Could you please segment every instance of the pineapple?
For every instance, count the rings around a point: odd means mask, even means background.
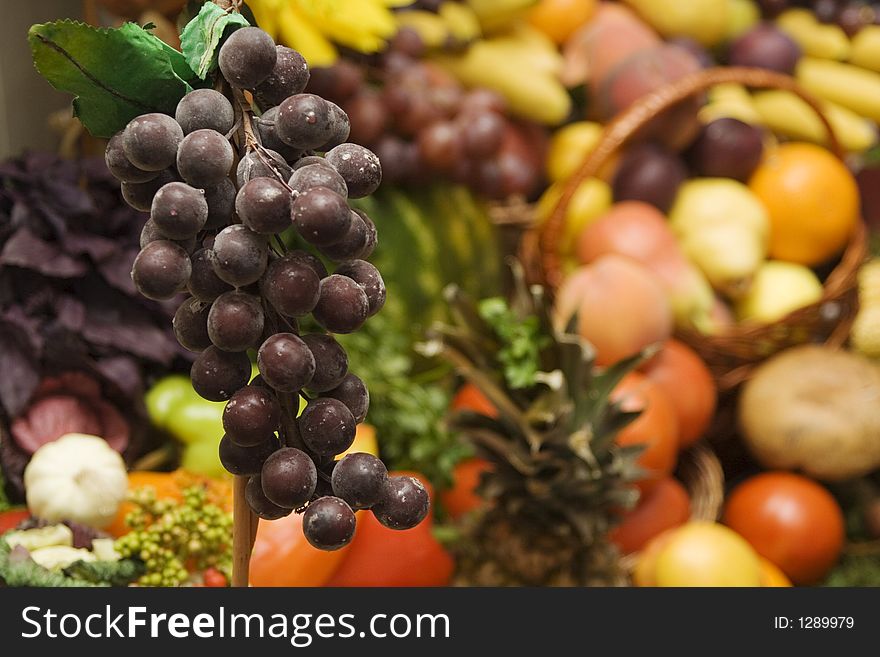
[[[527,289],[518,270],[514,270],[518,288],[510,305],[500,299],[485,300],[476,306],[454,287],[446,291],[454,319],[451,325],[437,325],[422,348],[425,353],[442,355],[489,398],[498,410],[498,419],[461,411],[451,421],[494,467],[482,477],[478,492],[489,501],[483,511],[467,519],[458,546],[458,583],[479,586],[607,586],[628,584],[628,577],[617,550],[606,538],[616,511],[634,506],[638,493],[631,484],[643,475],[635,462],[641,447],[621,448],[615,445],[615,434],[638,414],[624,412],[609,401],[609,394],[624,375],[638,365],[647,353],[600,371],[593,367],[593,348],[575,335],[554,331],[549,305],[540,286]]]

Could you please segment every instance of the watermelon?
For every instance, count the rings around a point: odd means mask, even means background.
[[[467,188],[446,183],[437,183],[417,189],[383,187],[371,197],[356,201],[355,205],[367,213],[376,224],[379,236],[378,246],[370,259],[382,273],[388,290],[388,300],[382,312],[388,314],[396,326],[410,328],[417,339],[432,322],[446,318],[448,309],[441,293],[447,285],[454,283],[476,298],[499,295],[502,288],[502,261],[498,234],[488,215],[486,206],[477,200]]]

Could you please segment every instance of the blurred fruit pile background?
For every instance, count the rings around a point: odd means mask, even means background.
[[[388,304],[363,331],[338,338],[372,394],[370,411],[350,451],[380,454],[393,470],[418,476],[432,493],[432,514],[416,528],[393,533],[362,511],[353,543],[333,553],[316,550],[303,539],[300,514],[259,525],[250,574],[253,586],[388,586],[634,584],[640,586],[879,586],[880,569],[880,3],[853,0],[246,0],[242,13],[280,43],[300,51],[312,69],[307,90],[337,103],[350,116],[351,140],[374,150],[383,165],[378,193],[359,202],[382,236],[373,258],[388,287]],[[218,454],[224,405],[199,398],[186,376],[193,356],[176,344],[170,321],[175,306],[138,297],[129,275],[146,215],[127,207],[101,156],[106,142],[90,136],[66,108],[47,116],[33,107],[29,121],[54,138],[56,149],[7,148],[0,169],[0,583],[224,586],[229,581],[231,486]],[[133,20],[176,49],[181,26],[200,9],[198,0],[87,0],[72,18],[107,27]],[[730,79],[698,89],[625,135],[618,118],[706,70],[729,71],[745,67],[787,76],[785,84],[753,86]],[[734,336],[757,336],[747,366],[733,373],[722,347]],[[31,64],[22,31],[0,56]],[[24,82],[0,78],[4,89],[46,85],[30,72]],[[581,168],[598,151],[602,166],[582,177]],[[164,547],[157,536],[172,529],[181,540]],[[602,152],[614,135],[626,136],[620,149]],[[19,6],[23,23],[47,19]],[[81,483],[84,470],[95,474],[99,489]],[[559,262],[558,281],[540,263]],[[4,134],[16,124],[0,115]]]

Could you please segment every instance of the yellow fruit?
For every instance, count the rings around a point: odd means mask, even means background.
[[[719,524],[706,522],[692,522],[676,530],[657,557],[655,577],[657,586],[666,587],[755,587],[762,585],[761,563],[757,554],[746,540],[732,530]]]
[[[376,429],[371,425],[362,423],[357,426],[356,435],[354,441],[348,450],[336,457],[337,460],[348,454],[357,452],[368,453],[378,457],[379,449],[376,437]]]
[[[805,89],[816,96],[842,105],[862,116],[880,122],[880,73],[850,64],[812,57],[802,57],[796,67],[796,78]]]
[[[755,107],[751,96],[744,86],[732,83],[727,83],[714,86],[708,92],[708,102],[699,110],[699,117],[702,123],[707,124],[716,119],[725,117],[734,118],[749,124],[758,125],[762,124],[762,118]]]
[[[580,166],[598,142],[601,136],[603,128],[598,122],[580,121],[568,125],[555,132],[550,142],[546,163],[547,174],[551,182],[568,179]]]
[[[736,308],[738,319],[742,321],[752,321],[769,324],[779,320],[795,310],[819,302],[823,293],[823,286],[814,272],[805,266],[781,261],[770,261],[763,264],[756,273],[748,291],[738,302]]]
[[[627,4],[638,12],[641,17],[665,37],[688,36],[707,46],[717,45],[725,38],[727,33],[730,7],[727,0],[625,0]]]
[[[760,114],[763,124],[776,134],[792,139],[808,141],[824,145],[828,145],[828,133],[814,110],[802,99],[791,92],[780,90],[772,90],[756,93],[753,98],[753,105]],[[841,146],[848,151],[859,152],[869,149],[877,140],[876,128],[872,122],[837,104],[826,101],[822,103],[823,109]]]
[[[821,264],[839,253],[847,243],[859,219],[859,193],[856,181],[844,164],[827,150],[813,144],[793,142],[781,145],[768,155],[752,176],[749,186],[767,209],[771,227],[769,256],[773,258],[810,266]]]
[[[835,24],[824,24],[819,22],[813,12],[802,8],[796,8],[786,11],[777,18],[777,26],[795,41],[807,56],[833,60],[846,60],[850,54],[850,41],[843,29]]]
[[[851,50],[849,58],[849,62],[858,66],[880,72],[880,25],[869,25],[861,28],[857,34],[853,37]]]
[[[792,583],[788,577],[774,564],[765,558],[759,556],[761,572],[761,587],[792,587]]]
[[[729,16],[727,30],[725,36],[727,40],[731,40],[737,37],[756,25],[761,21],[761,10],[753,0],[728,0],[728,14]]]
[[[766,210],[756,196],[743,183],[727,178],[701,178],[688,181],[681,186],[669,215],[671,228],[678,238],[685,253],[705,275],[714,288],[732,297],[741,296],[752,277],[766,257],[769,227]]]
[[[564,121],[571,111],[571,99],[567,91],[551,68],[561,66],[561,59],[532,42],[507,38],[501,38],[494,40],[480,40],[471,45],[464,54],[456,56],[439,56],[434,60],[452,74],[467,88],[480,87],[491,89],[504,96],[513,114],[546,125],[556,125]],[[523,84],[523,79],[529,79],[529,84]]]
[[[597,0],[541,0],[530,10],[527,18],[529,23],[551,38],[557,44],[561,44],[592,17],[597,7]]]
[[[880,358],[880,306],[874,305],[870,306],[863,306],[859,311],[852,326],[850,338],[852,347],[861,354],[871,358]]]
[[[874,305],[880,305],[880,258],[875,258],[863,266],[858,275],[860,302],[863,306]]]
[[[609,184],[601,180],[593,178],[583,182],[575,192],[567,209],[563,234],[559,248],[561,254],[567,256],[573,254],[576,240],[582,229],[597,219],[610,209],[613,202],[613,194]],[[563,183],[554,183],[545,192],[538,201],[537,211],[539,222],[543,223],[547,220],[560,199],[563,188]]]
[[[650,541],[640,552],[638,561],[633,572],[633,583],[638,587],[657,587],[656,572],[657,558],[675,535],[677,529],[670,529],[654,537]]]
[[[332,65],[338,57],[338,51],[332,43],[290,3],[282,5],[277,17],[280,42],[300,52],[307,61],[311,67],[326,67]]]

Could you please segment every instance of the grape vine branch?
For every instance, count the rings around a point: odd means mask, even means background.
[[[241,475],[235,475],[233,489],[233,565],[231,583],[232,587],[247,587],[249,583],[250,560],[257,533],[259,518],[246,502],[245,493],[248,477]],[[233,105],[237,115],[241,133],[240,155],[260,145],[254,131],[252,120],[253,114],[241,90],[233,90],[235,101]],[[213,0],[219,7],[227,11],[239,11],[241,3],[234,0]],[[288,428],[287,415],[282,405],[282,414],[285,419],[284,434]],[[224,83],[227,92],[232,87]]]

